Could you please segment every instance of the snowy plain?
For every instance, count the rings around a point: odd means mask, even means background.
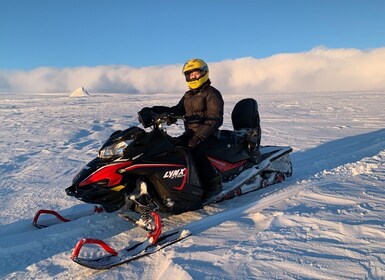
[[[115,213],[103,213],[37,230],[30,225],[34,214],[39,209],[65,210],[69,215],[88,206],[66,195],[64,189],[70,185],[73,177],[86,163],[96,156],[99,148],[113,131],[138,124],[136,112],[145,106],[177,104],[180,94],[92,94],[86,97],[71,98],[63,94],[0,95],[0,279],[385,279],[385,110],[385,92],[324,92],[320,93],[308,93],[224,95],[225,105],[225,121],[222,129],[231,129],[231,111],[235,103],[242,98],[252,97],[258,99],[263,132],[262,145],[288,145],[292,147],[293,175],[283,183],[191,213],[186,213],[167,219],[164,225],[172,227],[186,222],[193,236],[148,257],[105,271],[95,271],[80,266],[70,260],[71,251],[79,239],[86,237],[103,239],[114,248],[124,248],[130,241],[144,239],[144,232],[118,217]],[[180,134],[184,128],[172,126],[169,134]]]

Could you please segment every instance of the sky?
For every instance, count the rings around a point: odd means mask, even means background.
[[[324,1],[270,1],[246,0],[237,2],[225,0],[213,0],[200,3],[173,0],[167,1],[125,1],[121,0],[111,1],[94,0],[76,1],[24,0],[0,0],[0,92],[13,92],[28,91],[28,88],[15,87],[13,84],[20,70],[32,80],[35,76],[33,71],[42,67],[50,69],[49,77],[64,69],[104,67],[117,65],[137,69],[152,67],[181,66],[188,59],[195,57],[202,58],[210,64],[246,58],[252,58],[259,61],[281,54],[301,54],[320,47],[333,50],[350,49],[366,52],[385,47],[385,18],[383,14],[385,2],[376,0],[366,1],[352,0]],[[51,90],[58,91],[60,85],[65,92],[77,85],[59,83],[55,87],[29,88],[33,91],[40,90]],[[127,91],[141,91],[137,85],[126,84]],[[94,88],[95,91],[108,91],[108,84]],[[174,90],[176,82],[171,82],[172,86],[168,86],[163,91]],[[122,91],[118,88],[113,87],[109,90]],[[173,75],[181,72],[179,68]],[[179,82],[178,90],[183,87]],[[64,79],[60,75],[57,80]]]

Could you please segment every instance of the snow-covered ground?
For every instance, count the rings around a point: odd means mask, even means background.
[[[73,247],[80,238],[91,237],[103,239],[114,248],[122,248],[131,241],[143,239],[144,233],[116,215],[104,213],[79,219],[70,223],[59,224],[39,230],[30,225],[34,212],[41,208],[67,211],[68,215],[88,206],[66,195],[64,189],[70,185],[73,177],[85,163],[95,157],[100,146],[113,131],[137,124],[136,112],[144,106],[177,104],[180,94],[134,95],[112,94],[72,98],[62,95],[0,95],[0,279],[385,279],[385,110],[385,92],[324,93],[296,93],[280,95],[257,94],[225,96],[225,129],[231,129],[230,113],[235,103],[241,98],[254,97],[259,101],[263,132],[262,145],[292,145],[293,176],[284,183],[191,213],[185,213],[166,220],[166,226],[188,221],[192,236],[151,256],[105,271],[94,271],[80,266],[70,260]],[[176,135],[183,127],[172,127],[169,132]]]

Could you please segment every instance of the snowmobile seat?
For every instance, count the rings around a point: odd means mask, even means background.
[[[224,130],[220,130],[220,136],[219,138],[221,142],[228,142],[242,146],[247,146],[253,150],[259,148],[261,135],[260,120],[258,110],[258,106],[257,101],[251,98],[241,100],[235,105],[231,115],[232,122],[234,131]]]
[[[247,98],[241,100],[235,105],[231,115],[234,132],[240,134],[244,133],[244,140],[248,147],[252,150],[259,149],[261,137],[260,119],[258,109],[258,104],[256,100],[251,98]]]
[[[231,115],[234,131],[226,130],[220,130],[218,134],[219,142],[215,149],[206,152],[207,154],[216,158],[225,160],[232,163],[251,158],[258,159],[260,155],[259,150],[261,135],[260,122],[257,101],[251,98],[240,100],[235,106]]]
[[[239,101],[234,107],[231,116],[233,126],[234,130],[249,129],[255,129],[260,127],[260,120],[258,110],[258,105],[256,100],[251,98],[247,98]]]

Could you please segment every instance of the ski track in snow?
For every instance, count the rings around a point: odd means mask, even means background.
[[[103,272],[97,272],[78,266],[69,259],[73,247],[81,237],[94,237],[102,239],[115,248],[125,247],[129,241],[142,240],[145,234],[113,214],[102,213],[36,231],[30,224],[34,212],[40,208],[76,210],[88,207],[65,195],[64,190],[81,167],[96,155],[98,149],[113,131],[137,124],[136,111],[145,106],[175,104],[180,97],[174,94],[150,95],[104,95],[76,98],[54,95],[36,95],[32,96],[0,95],[0,152],[3,156],[0,165],[0,279],[257,279],[385,279],[385,192],[385,115],[381,104],[385,104],[385,92],[359,93],[289,94],[280,96],[262,95],[254,96],[259,102],[263,133],[262,145],[291,145],[294,149],[292,156],[294,175],[284,183],[190,213],[186,213],[165,219],[166,226],[178,226],[190,221],[185,227],[192,231],[192,236],[149,257]],[[254,95],[225,97],[225,122],[222,129],[231,129],[230,117],[233,106],[240,99]],[[84,255],[95,256],[104,254],[94,248],[85,248]],[[171,134],[181,133],[183,126],[168,128]]]

